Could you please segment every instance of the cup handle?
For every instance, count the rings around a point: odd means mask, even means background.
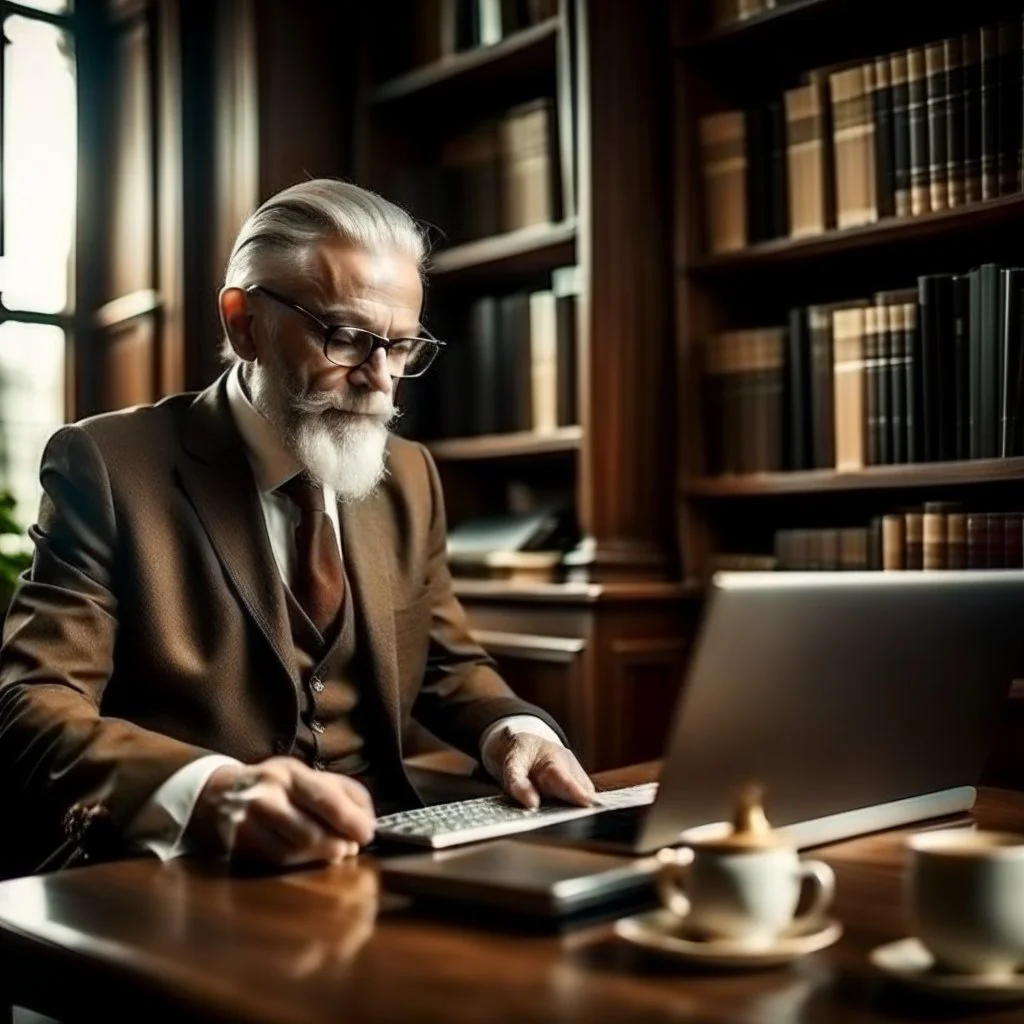
[[[689,914],[691,907],[690,901],[686,895],[683,887],[677,883],[677,879],[681,882],[688,872],[692,859],[680,862],[676,850],[670,848],[659,851],[658,857],[661,867],[656,876],[657,893],[663,905],[671,912],[682,919]]]
[[[815,890],[810,906],[805,912],[794,919],[794,925],[805,924],[823,916],[833,900],[835,888],[835,876],[831,867],[823,862],[815,860],[800,861],[799,872],[802,878],[809,880]]]

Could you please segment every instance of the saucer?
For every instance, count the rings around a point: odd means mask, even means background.
[[[702,939],[687,935],[685,922],[665,907],[650,912],[617,921],[614,930],[620,938],[633,945],[694,964],[737,969],[777,966],[830,946],[840,938],[843,928],[838,921],[826,918],[796,926],[780,935],[770,947],[752,948],[736,940]]]
[[[917,938],[906,938],[875,948],[870,955],[871,963],[888,976],[920,990],[957,999],[983,1002],[1024,1001],[1024,972],[1008,975],[970,975],[945,972],[936,968],[933,956]]]

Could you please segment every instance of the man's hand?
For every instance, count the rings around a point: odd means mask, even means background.
[[[501,783],[507,794],[529,809],[539,806],[542,797],[548,797],[583,806],[592,805],[595,795],[595,787],[573,754],[563,746],[531,733],[499,733],[497,741],[502,744],[498,758],[501,768]]]
[[[357,854],[360,846],[371,842],[375,827],[375,811],[368,791],[356,780],[339,775],[315,771],[292,757],[274,757],[253,766],[225,766],[215,771],[200,794],[186,831],[190,840],[198,849],[211,850],[224,849],[218,829],[225,799],[240,779],[255,782],[236,832],[233,854],[244,860],[286,866],[320,861],[335,862]]]

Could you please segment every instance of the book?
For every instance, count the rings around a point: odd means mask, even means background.
[[[557,333],[557,323],[555,299],[553,292],[546,290],[530,293],[529,298],[530,354],[532,405],[532,430],[539,432],[548,432],[558,428]]]
[[[829,148],[826,144],[824,112],[819,88],[813,82],[784,92],[786,116],[788,184],[789,233],[794,239],[823,233],[830,224],[828,197],[831,182],[826,155]]]
[[[979,55],[980,63],[980,105],[981,199],[988,200],[998,196],[1000,189],[999,160],[999,113],[998,100],[999,78],[999,55],[997,26],[981,26]]]
[[[948,138],[947,134],[948,78],[946,51],[943,41],[925,46],[925,84],[929,157],[930,210],[942,210],[948,208]]]
[[[999,123],[998,164],[999,194],[1008,195],[1017,192],[1019,188],[1019,170],[1022,133],[1022,97],[1022,73],[1021,18],[1018,13],[1017,17],[1001,21],[997,27],[998,47],[998,119]]]
[[[798,306],[789,312],[784,373],[784,434],[787,454],[785,468],[792,470],[813,469],[813,428],[810,371],[811,373],[810,344],[807,310]]]
[[[976,30],[961,35],[961,46],[963,57],[964,162],[964,201],[971,204],[982,200],[982,147],[981,124],[982,120],[981,89],[980,36]]]
[[[560,191],[556,186],[553,155],[558,149],[554,144],[553,107],[548,99],[540,99],[520,106],[506,112],[500,121],[502,192],[501,230],[511,231],[537,224],[549,223],[556,219],[556,197]]]
[[[835,467],[841,471],[859,470],[866,465],[865,450],[865,388],[864,353],[865,310],[861,308],[837,309],[833,314],[834,372],[834,411]]]
[[[966,516],[966,568],[970,570],[987,569],[989,565],[988,534],[988,518],[985,514],[977,513],[971,513]]]
[[[1003,307],[1001,322],[999,398],[999,453],[1002,458],[1024,454],[1024,447],[1020,435],[1020,413],[1021,391],[1024,380],[1024,332],[1021,327],[1024,316],[1024,268],[1005,268],[1001,275],[1001,300]]]
[[[946,526],[947,546],[947,568],[951,570],[961,570],[967,568],[967,516],[962,510],[956,508],[950,510],[947,516]]]
[[[922,436],[923,446],[921,456],[924,461],[936,461],[949,457],[943,442],[944,423],[955,414],[945,408],[944,398],[943,375],[949,370],[953,347],[951,334],[952,322],[952,277],[948,275],[926,275],[919,278],[919,295],[918,304],[921,321],[922,389],[921,394]]]
[[[999,455],[998,426],[1001,331],[1000,268],[993,264],[986,264],[971,272],[970,311],[971,403],[970,412],[971,458],[993,458]]]
[[[568,266],[552,270],[552,291],[555,296],[557,340],[556,374],[557,378],[557,420],[560,427],[579,423],[577,400],[578,389],[577,376],[577,340],[578,308],[580,292],[580,272],[578,266]]]
[[[893,106],[894,101],[890,57],[877,57],[874,63],[874,87],[871,93],[874,128],[874,143],[875,193],[877,213],[880,218],[896,215],[896,187],[894,163],[895,140]]]
[[[961,460],[970,458],[970,414],[969,410],[970,396],[970,360],[969,356],[970,334],[969,316],[970,302],[970,279],[968,275],[954,275],[952,282],[953,359],[952,389],[953,393],[952,405],[954,412],[952,427],[954,434],[951,445],[952,457]]]
[[[882,567],[884,571],[899,571],[906,568],[906,525],[904,516],[900,514],[886,514],[882,520]]]
[[[864,332],[864,377],[865,381],[864,394],[866,430],[866,461],[868,465],[883,465],[881,458],[880,427],[880,388],[882,379],[879,355],[879,337],[878,324],[880,308],[871,304],[864,311],[865,317]]]
[[[907,53],[902,51],[892,54],[889,59],[891,76],[893,133],[893,168],[895,211],[897,216],[909,216],[911,212],[911,184],[910,180],[911,158],[909,110],[909,73]]]
[[[965,184],[966,166],[964,56],[962,38],[958,35],[943,41],[946,73],[946,127],[947,161],[946,177],[948,186],[947,203],[950,208],[961,206],[966,202]]]
[[[497,429],[501,431],[529,431],[533,425],[533,399],[530,360],[531,350],[529,296],[523,291],[502,296],[499,300],[499,348],[498,369],[500,384],[498,391]]]
[[[834,154],[837,227],[844,228],[869,223],[878,219],[875,193],[874,124],[868,87],[868,73],[873,74],[873,65],[860,65],[829,75]]]
[[[440,152],[442,204],[440,222],[444,223],[450,244],[456,244],[496,234],[502,229],[501,201],[502,189],[501,150],[497,120],[489,119],[443,142]]]
[[[926,571],[945,570],[948,566],[947,543],[947,528],[948,508],[944,503],[925,503],[923,517],[923,543],[922,568]]]
[[[923,569],[923,525],[924,515],[922,510],[915,509],[904,512],[905,544],[905,569],[912,571]]]
[[[500,375],[499,339],[501,328],[498,302],[493,296],[481,296],[471,304],[469,316],[469,335],[471,346],[471,389],[473,414],[472,423],[472,433],[479,435],[494,434],[500,430],[501,388]],[[461,395],[458,400],[465,403],[467,396]]]
[[[707,242],[709,250],[713,253],[741,250],[747,245],[747,230],[745,118],[742,111],[727,111],[700,119],[700,136],[705,195]]]
[[[925,50],[919,47],[907,51],[908,75],[908,115],[910,142],[910,186],[911,214],[916,215],[930,211],[930,152],[927,95],[927,80]]]

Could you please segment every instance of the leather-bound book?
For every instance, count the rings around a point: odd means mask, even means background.
[[[785,92],[787,147],[789,234],[792,238],[799,238],[823,233],[829,225],[828,195],[830,190],[826,153],[830,147],[826,145],[824,110],[822,106],[820,91],[816,84],[810,83]]]
[[[945,46],[941,41],[928,45],[925,49],[926,77],[926,102],[928,123],[930,206],[931,210],[942,210],[948,208],[948,133],[947,119],[948,97],[948,80]]]
[[[811,406],[810,359],[810,343],[806,308],[796,307],[789,312],[784,375],[784,435],[786,439],[786,454],[785,469],[800,470],[813,468],[813,451],[812,446],[813,426]]]
[[[747,245],[747,228],[745,118],[742,111],[729,111],[701,118],[700,132],[705,198],[707,241],[709,250],[713,253],[741,250]]]
[[[914,509],[904,512],[905,536],[905,569],[910,570],[921,570],[923,566],[923,538],[923,511],[919,509]]]
[[[980,118],[981,140],[981,198],[986,200],[998,197],[1000,190],[999,159],[999,60],[998,27],[993,25],[980,28]]]
[[[910,175],[911,213],[917,215],[930,211],[930,149],[927,102],[927,79],[925,51],[923,47],[908,50],[908,116],[910,136]]]
[[[868,465],[882,465],[881,458],[879,407],[881,377],[879,361],[879,333],[878,329],[879,307],[872,305],[864,309],[865,319],[864,365],[865,387],[866,451],[866,461]]]
[[[948,203],[949,208],[961,206],[966,202],[965,179],[965,126],[964,60],[962,40],[959,35],[943,41],[946,70],[947,92],[946,115]]]
[[[867,553],[867,568],[872,571],[881,571],[883,567],[883,520],[881,516],[871,518],[868,530],[867,539],[868,548]]]
[[[925,571],[945,570],[948,566],[947,543],[947,526],[948,510],[946,504],[935,502],[925,504],[923,520],[923,555],[922,566]]]
[[[899,571],[906,568],[906,526],[904,514],[895,513],[884,515],[882,522],[882,567],[884,571]]]
[[[1020,437],[1020,415],[1021,389],[1024,384],[1024,339],[1022,335],[1022,321],[1024,310],[1024,268],[1006,268],[1001,273],[1001,303],[1003,314],[1001,318],[999,388],[999,453],[1002,458],[1024,454]]]
[[[967,568],[967,514],[958,508],[949,512],[947,519],[947,567],[951,570],[961,570]]]
[[[966,568],[972,570],[987,569],[989,556],[988,539],[988,516],[983,513],[969,513],[966,518]]]
[[[865,452],[866,419],[865,410],[864,334],[865,326],[865,308],[837,309],[833,315],[835,447],[836,451],[836,468],[841,471],[861,470],[866,465]]]
[[[874,123],[875,185],[877,212],[879,217],[889,217],[896,214],[896,186],[894,164],[895,137],[893,115],[893,94],[891,64],[889,56],[877,57],[874,63],[874,88],[872,92],[872,108]]]
[[[970,396],[970,360],[969,356],[970,336],[969,311],[970,305],[970,279],[968,275],[954,275],[952,285],[953,349],[952,400],[951,404],[954,411],[952,427],[954,433],[951,448],[953,453],[952,457],[961,460],[970,458],[969,410]]]
[[[976,30],[961,35],[963,60],[964,167],[965,202],[972,203],[980,201],[982,197],[981,164],[981,88],[980,33]]]
[[[1003,515],[1004,535],[1004,569],[1019,569],[1024,568],[1024,537],[1021,532],[1024,528],[1021,512],[1011,512]]]
[[[552,290],[555,296],[557,328],[557,360],[558,422],[560,426],[573,425],[579,422],[577,403],[577,330],[579,295],[579,266],[567,266],[552,270]]]
[[[909,109],[909,74],[907,52],[901,51],[889,57],[891,76],[893,131],[893,172],[895,196],[895,212],[897,216],[909,216],[911,212],[910,171],[911,165]]]
[[[833,156],[835,168],[837,227],[844,228],[870,223],[877,219],[874,180],[874,125],[868,88],[867,70],[874,65],[862,65],[835,72],[829,76],[829,82],[833,136]]]
[[[998,26],[999,66],[998,97],[999,119],[999,143],[998,172],[1001,195],[1013,194],[1019,190],[1019,175],[1022,132],[1022,63],[1021,36],[1021,16],[1001,21]]]
[[[992,264],[987,264],[971,272],[970,295],[970,325],[971,391],[970,416],[971,458],[998,458],[999,359],[1001,334],[1000,281],[1000,268]]]

